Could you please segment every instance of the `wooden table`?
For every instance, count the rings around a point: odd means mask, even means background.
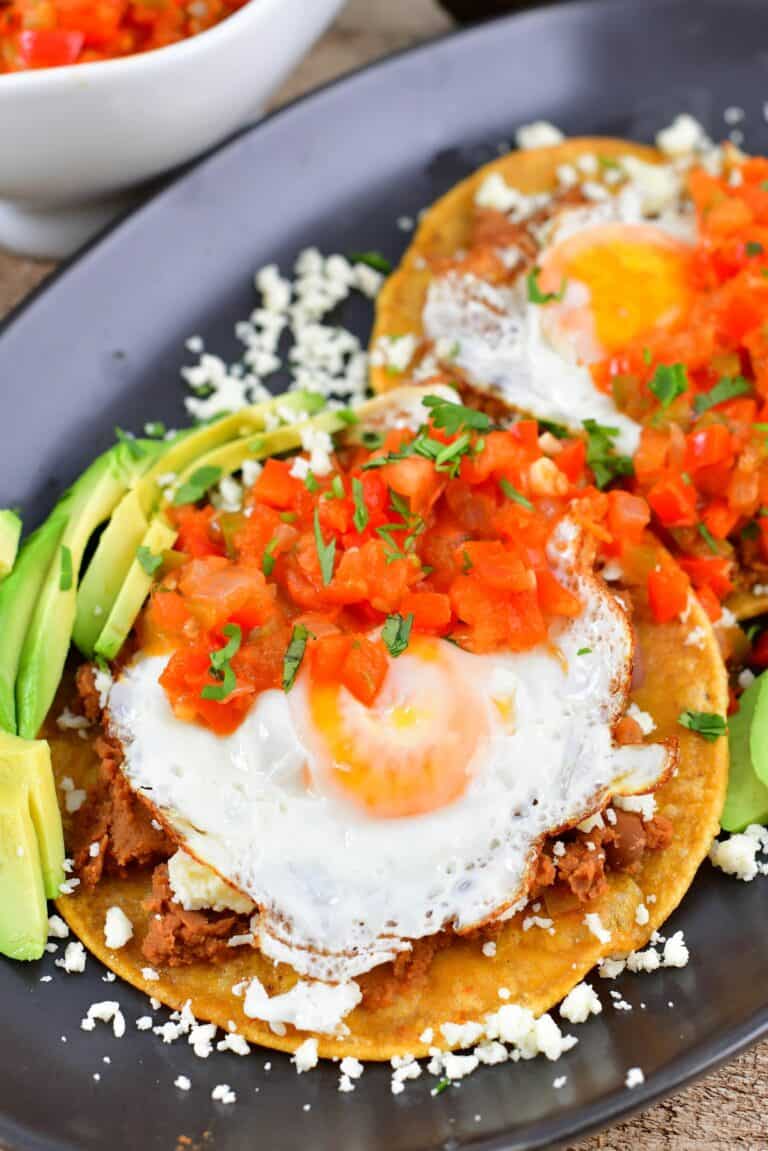
[[[768,1146],[768,1041],[746,1053],[724,1069],[630,1121],[572,1147],[569,1151],[697,1151],[724,1151],[739,1147],[745,1151],[761,1151]],[[451,28],[451,22],[432,0],[351,0],[342,15],[276,97],[279,104],[338,75],[406,45],[441,33]],[[35,263],[0,253],[0,317],[4,314],[51,271],[52,265]],[[694,962],[704,962],[706,957],[694,957]]]

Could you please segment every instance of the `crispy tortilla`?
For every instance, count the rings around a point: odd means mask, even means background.
[[[408,1052],[421,1057],[428,1046],[419,1038],[426,1028],[434,1028],[438,1043],[440,1023],[477,1020],[500,1007],[499,988],[508,988],[511,1001],[541,1014],[558,1002],[603,957],[642,947],[683,898],[716,833],[727,781],[727,741],[707,742],[677,724],[682,709],[726,713],[727,681],[712,628],[698,603],[692,606],[687,621],[660,626],[649,621],[645,605],[638,600],[635,613],[642,683],[632,696],[658,723],[652,739],[680,738],[679,771],[656,793],[659,812],[671,820],[675,831],[669,848],[645,854],[640,874],[609,873],[607,893],[587,907],[552,912],[554,935],[536,927],[523,931],[524,912],[501,928],[495,957],[483,955],[481,939],[454,938],[437,954],[424,976],[403,984],[387,1006],[360,1005],[345,1020],[350,1033],[340,1038],[318,1035],[320,1056],[384,1060]],[[147,980],[141,972],[148,965],[140,950],[149,922],[144,904],[151,892],[151,871],[137,871],[128,878],[105,877],[95,888],[59,898],[58,909],[91,952],[123,979],[176,1010],[189,999],[195,1016],[225,1028],[233,1020],[239,1033],[255,1044],[293,1052],[309,1035],[288,1027],[285,1036],[275,1035],[266,1024],[243,1015],[243,1000],[231,994],[233,985],[256,975],[271,995],[287,991],[297,979],[291,968],[274,964],[246,946],[233,949],[226,961],[162,969],[157,980]],[[71,731],[60,731],[51,717],[46,725],[58,781],[68,775],[78,787],[85,787],[97,777],[98,761],[90,743]],[[106,909],[119,905],[134,924],[134,938],[119,951],[108,951],[103,937]],[[602,944],[584,923],[585,911],[596,911],[611,934],[610,943]],[[650,920],[641,928],[634,919],[639,904],[648,906]],[[697,628],[703,645],[685,645],[685,636]],[[72,686],[64,688],[51,716],[58,715]]]

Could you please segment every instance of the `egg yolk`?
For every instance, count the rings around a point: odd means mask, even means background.
[[[444,649],[444,641],[419,636],[412,639],[408,652],[393,662],[376,702],[368,708],[337,684],[311,684],[309,688],[309,714],[316,756],[321,762],[324,775],[350,799],[374,818],[397,818],[424,814],[448,805],[464,793],[471,780],[471,762],[486,738],[486,711]]]
[[[581,232],[554,246],[542,259],[539,285],[543,292],[557,292],[566,283],[563,300],[550,303],[544,308],[543,329],[554,344],[566,344],[580,361],[589,363],[622,350],[629,344],[655,328],[669,325],[685,315],[691,300],[691,248],[686,243],[651,225],[608,224]]]

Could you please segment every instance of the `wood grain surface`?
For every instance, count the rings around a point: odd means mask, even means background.
[[[768,1042],[765,1042],[685,1091],[666,1100],[634,1118],[607,1131],[570,1146],[567,1151],[727,1151],[735,1148],[758,1151],[768,1148]],[[279,104],[382,55],[448,30],[452,23],[433,0],[351,0],[335,24],[288,81],[274,103]],[[0,316],[5,314],[46,277],[54,265],[22,260],[0,252]],[[692,962],[704,962],[706,958],[694,956]]]

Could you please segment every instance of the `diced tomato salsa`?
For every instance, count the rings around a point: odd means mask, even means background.
[[[387,633],[424,634],[449,638],[469,651],[526,650],[542,642],[553,619],[577,616],[582,606],[549,563],[546,544],[565,513],[575,517],[607,557],[631,557],[643,585],[660,562],[658,545],[644,532],[651,514],[644,498],[623,491],[599,492],[574,440],[540,436],[536,421],[524,420],[506,429],[458,430],[452,435],[431,423],[419,432],[390,431],[378,447],[344,446],[332,459],[332,472],[317,478],[304,457],[268,460],[237,514],[195,504],[169,510],[179,532],[176,548],[184,557],[160,577],[138,628],[142,647],[173,651],[161,681],[177,715],[223,732],[235,730],[260,691],[289,686],[300,662],[315,680],[342,684],[366,705],[375,701],[394,651]],[[678,589],[658,587],[654,595],[662,614],[680,612]],[[689,576],[667,560],[686,596]],[[415,450],[427,440],[426,456]]]
[[[244,6],[247,0],[94,0],[6,0],[0,7],[0,73],[54,67],[126,56],[161,48],[198,34],[222,21]]]
[[[647,499],[654,516],[653,526],[681,560],[681,564],[713,619],[721,615],[720,603],[733,589],[738,564],[750,568],[768,563],[768,213],[768,159],[753,158],[737,165],[737,178],[717,177],[697,168],[689,176],[689,190],[697,213],[698,235],[693,262],[693,293],[690,311],[678,325],[658,328],[593,369],[598,386],[613,392],[617,405],[644,425],[630,487]],[[659,366],[674,367],[685,389],[674,395],[659,387]],[[653,582],[666,588],[669,579],[661,572]]]

